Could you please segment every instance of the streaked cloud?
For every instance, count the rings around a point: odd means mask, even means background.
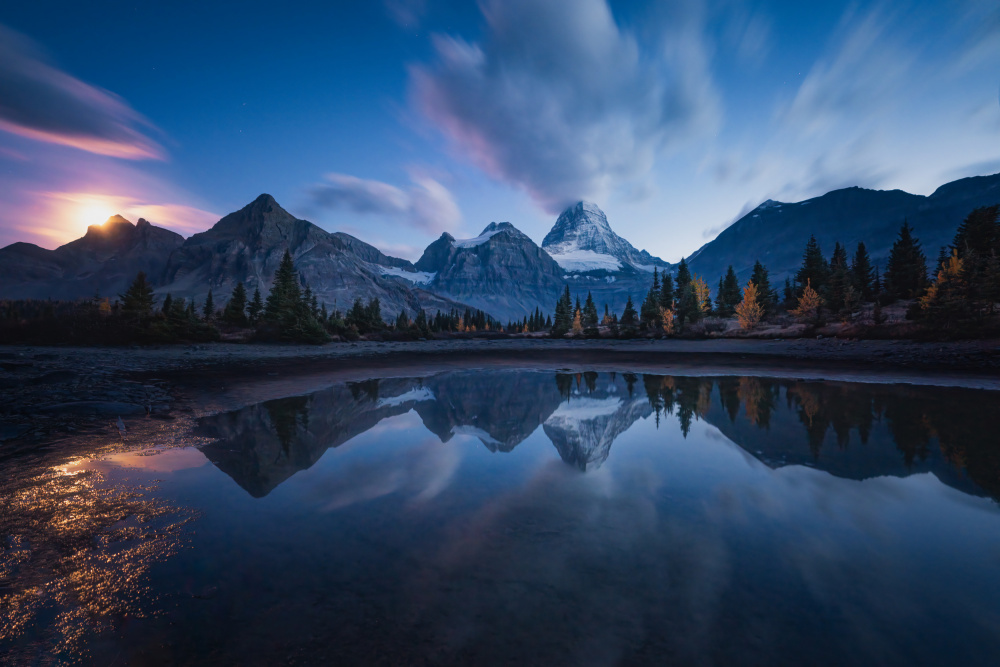
[[[447,137],[456,152],[499,180],[523,188],[550,213],[580,198],[602,200],[620,187],[642,180],[662,153],[693,138],[713,132],[721,118],[720,104],[709,69],[709,50],[703,41],[704,19],[700,3],[676,3],[657,12],[654,43],[641,45],[636,34],[620,27],[605,0],[484,0],[481,4],[487,31],[481,44],[446,35],[434,36],[435,62],[410,68],[412,97],[423,114]]]
[[[30,41],[0,24],[0,129],[31,139],[72,147],[101,155],[127,159],[164,159],[165,149],[146,135],[153,126],[119,97],[112,93],[90,85],[45,62]]]
[[[404,189],[380,181],[363,179],[347,174],[332,173],[325,176],[324,182],[311,188],[310,193],[312,204],[323,208],[347,210],[364,215],[380,216],[404,222],[420,230],[433,233],[456,228],[461,221],[461,212],[451,192],[438,181],[425,175],[417,174],[411,175],[412,186]]]

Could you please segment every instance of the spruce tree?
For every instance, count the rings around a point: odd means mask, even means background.
[[[684,290],[691,283],[691,274],[685,258],[682,258],[678,264],[675,291],[675,298],[679,300]]]
[[[756,298],[758,303],[763,310],[763,318],[773,314],[777,303],[777,293],[771,288],[768,270],[758,259],[754,265],[750,281],[757,287]]]
[[[724,278],[720,280],[720,286],[717,293],[716,306],[716,310],[719,315],[723,317],[729,317],[734,314],[736,305],[740,303],[743,299],[742,291],[732,265],[729,265],[727,272]]]
[[[238,282],[230,298],[223,311],[223,320],[228,324],[235,326],[244,326],[248,323],[246,314],[247,298],[245,287],[243,282]]]
[[[636,328],[638,324],[638,316],[634,307],[631,295],[629,295],[620,322],[622,331],[627,335],[631,335],[635,333]]]
[[[583,309],[582,324],[586,336],[596,337],[598,334],[598,314],[597,309],[590,292],[588,291],[587,298]]]
[[[643,329],[658,329],[662,323],[662,317],[659,305],[659,291],[654,289],[652,285],[640,307],[640,324]]]
[[[146,274],[141,270],[125,292],[119,296],[122,306],[122,311],[127,315],[134,317],[145,317],[151,314],[155,300],[152,287],[147,280]]]
[[[825,290],[829,276],[830,268],[815,237],[811,236],[804,251],[802,266],[796,274],[795,280],[799,288],[799,295],[807,284],[813,289],[821,293]]]
[[[264,312],[265,319],[277,323],[283,320],[294,319],[301,297],[298,276],[290,252],[286,249],[274,278],[271,290],[267,299]]]
[[[673,280],[670,274],[664,271],[662,275],[660,293],[659,299],[660,307],[665,310],[673,308],[674,294],[674,285]]]
[[[859,242],[850,267],[852,285],[864,302],[868,302],[872,301],[875,295],[875,290],[874,286],[875,280],[874,276],[875,272],[870,260],[867,250],[863,242]]]
[[[173,306],[173,300],[172,296],[169,292],[165,298],[162,307],[161,311],[164,316],[169,316],[172,310]]]
[[[846,249],[837,241],[830,263],[830,275],[826,291],[828,302],[834,312],[838,312],[845,307],[845,295],[847,287],[851,285],[851,280]]]
[[[572,303],[568,284],[566,285],[563,293],[557,301],[555,309],[555,317],[551,327],[552,336],[561,336],[568,332],[572,325]]]
[[[898,299],[907,299],[919,296],[926,287],[927,279],[926,259],[922,251],[919,240],[912,235],[912,229],[905,220],[891,250],[885,277],[886,289],[890,297]]]
[[[214,309],[214,302],[212,290],[210,288],[203,307],[203,318],[207,321],[211,321],[214,317],[215,312]]]
[[[252,325],[256,325],[264,309],[263,301],[258,287],[256,288],[252,299],[248,307],[248,313],[249,323]]]

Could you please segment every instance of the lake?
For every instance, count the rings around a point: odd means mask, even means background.
[[[627,373],[504,371],[461,371],[351,383],[182,422],[135,426],[130,441],[90,455],[3,463],[3,554],[0,566],[0,648],[12,662],[92,662],[102,664],[528,664],[563,665],[666,664],[996,664],[1000,642],[1000,394],[975,389],[742,377],[684,377]]]

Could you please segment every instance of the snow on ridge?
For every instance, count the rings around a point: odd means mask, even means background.
[[[457,425],[452,428],[451,432],[456,435],[466,435],[476,437],[487,444],[499,445],[503,444],[494,438],[484,430],[475,426],[469,425]]]
[[[377,403],[377,407],[397,406],[411,401],[416,402],[426,401],[435,399],[433,392],[426,387],[412,389],[400,395],[392,397],[380,398]]]
[[[479,246],[486,242],[495,235],[504,230],[500,228],[485,232],[479,236],[471,239],[457,239],[453,241],[453,246],[460,248],[467,248]]]
[[[434,278],[437,273],[428,272],[410,271],[397,267],[381,267],[381,272],[383,276],[390,275],[404,278],[416,284],[429,284]]]
[[[622,404],[622,399],[614,397],[600,399],[584,397],[570,400],[561,404],[546,421],[587,421],[615,414]]]
[[[565,271],[578,271],[582,272],[598,270],[619,271],[622,267],[621,262],[612,255],[597,253],[590,250],[582,250],[575,246],[571,246],[564,250],[554,253],[550,251],[551,256]]]

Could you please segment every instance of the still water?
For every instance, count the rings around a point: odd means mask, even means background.
[[[471,371],[351,383],[199,419],[182,433],[165,431],[134,449],[23,474],[15,462],[5,463],[3,564],[0,573],[0,649],[14,662],[88,661],[101,664],[515,664],[570,665],[655,664],[997,664],[1000,644],[1000,395],[982,390],[738,377],[680,377],[618,373]]]

